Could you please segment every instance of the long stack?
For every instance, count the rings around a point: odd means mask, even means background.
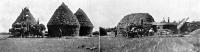
[[[143,25],[140,23],[150,22],[154,22],[154,19],[150,14],[146,13],[134,13],[132,14],[127,15],[118,23],[117,28],[117,34],[120,35],[127,35],[127,30],[128,26],[133,25]]]

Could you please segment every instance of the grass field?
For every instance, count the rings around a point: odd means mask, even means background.
[[[189,37],[176,37],[160,38],[156,37],[150,38],[152,37],[142,38],[132,38],[128,39],[122,38],[115,38],[101,37],[101,51],[104,52],[199,52],[200,50],[200,39]]]
[[[100,42],[100,51],[103,52],[199,52],[200,50],[200,43],[199,38],[189,37],[155,37],[137,38],[128,38],[130,39],[120,37],[106,36],[102,36]],[[0,35],[1,39],[0,40],[0,52],[99,52],[99,39],[98,37],[82,38],[73,38],[69,39],[61,38],[8,38],[6,39],[2,37],[8,37],[8,35]]]
[[[6,38],[8,39],[0,40],[0,52],[98,52],[99,48],[98,50],[98,38],[94,38],[78,39],[72,39],[56,38]],[[94,47],[97,49],[91,49],[89,48],[93,48]]]

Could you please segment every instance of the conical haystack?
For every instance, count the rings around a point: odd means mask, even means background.
[[[117,28],[117,34],[120,35],[118,34],[123,35],[127,35],[127,28],[131,25],[141,25],[143,23],[150,22],[154,22],[154,20],[152,16],[150,14],[146,13],[134,13],[132,14],[127,15],[118,23]]]
[[[49,36],[72,36],[79,35],[80,24],[79,23],[75,15],[74,16],[72,12],[63,2],[56,10],[53,15],[49,21],[47,25],[48,28]]]
[[[81,36],[85,36],[91,34],[94,26],[93,25],[92,23],[88,17],[83,10],[79,8],[75,14],[74,14],[77,18],[80,24],[80,28],[79,35]]]
[[[23,10],[22,8],[22,11],[16,20],[12,25],[13,27],[16,23],[20,23],[24,25],[32,25],[36,24],[36,20],[35,19],[32,15],[27,7],[26,6]]]

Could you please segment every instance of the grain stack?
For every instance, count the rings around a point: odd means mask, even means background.
[[[81,36],[85,36],[91,34],[94,26],[93,25],[92,23],[86,14],[83,10],[79,8],[75,14],[74,14],[77,18],[80,24],[80,28],[79,35]]]
[[[128,30],[127,32],[127,30],[130,25],[139,25],[137,26],[142,25],[142,23],[150,22],[154,22],[154,20],[152,16],[150,14],[146,13],[134,13],[132,14],[127,15],[118,23],[117,28],[117,34],[120,35],[127,35]]]
[[[48,36],[54,36],[52,37],[57,36],[75,36],[79,35],[80,24],[79,23],[76,17],[68,7],[63,3],[56,9],[56,10],[53,15],[49,21],[47,25],[49,34]]]
[[[13,28],[15,24],[19,23],[23,25],[23,26],[32,25],[36,24],[37,23],[35,19],[28,8],[26,6],[23,10],[22,8],[22,11],[16,20],[12,25]]]

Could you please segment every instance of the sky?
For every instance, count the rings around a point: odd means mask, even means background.
[[[78,8],[81,8],[88,16],[95,27],[94,30],[98,30],[98,27],[112,27],[116,26],[119,21],[126,15],[133,13],[148,13],[153,16],[154,20],[157,22],[162,21],[164,16],[166,20],[168,16],[169,18],[170,16],[171,21],[179,21],[184,18],[190,17],[191,18],[187,21],[199,21],[200,19],[200,0],[0,0],[0,32],[8,32],[8,29],[11,28],[11,25],[16,19],[19,15],[21,11],[24,7],[28,7],[30,10],[35,19],[40,19],[40,23],[42,23],[46,25],[56,9],[57,9],[59,5],[63,2],[67,5],[69,9],[71,9],[74,14]]]

